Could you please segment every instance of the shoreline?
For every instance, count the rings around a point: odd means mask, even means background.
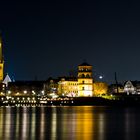
[[[140,96],[118,96],[114,99],[108,99],[101,97],[78,97],[64,98],[54,99],[40,100],[36,99],[33,101],[29,102],[28,100],[24,99],[24,101],[20,100],[19,101],[15,101],[16,99],[14,101],[8,100],[0,100],[0,106],[127,106],[131,107],[136,106],[140,106]],[[0,99],[2,99],[1,96]],[[24,98],[23,96],[22,98]]]

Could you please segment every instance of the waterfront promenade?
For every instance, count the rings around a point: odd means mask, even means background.
[[[106,106],[139,106],[140,104],[140,96],[138,95],[133,95],[131,96],[113,96],[95,97],[71,97],[57,98],[53,99],[55,98],[31,97],[27,97],[23,96],[17,97],[11,97],[1,96],[0,99],[0,106],[54,106],[80,106],[84,105]]]

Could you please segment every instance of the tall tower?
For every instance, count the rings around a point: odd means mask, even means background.
[[[86,97],[93,96],[93,85],[92,70],[92,66],[87,63],[82,63],[82,64],[78,66],[78,96],[81,97]]]
[[[2,36],[0,34],[0,82],[4,81],[3,80],[4,70],[4,62],[2,49],[3,47]]]

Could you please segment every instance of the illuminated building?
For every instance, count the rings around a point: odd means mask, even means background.
[[[117,91],[120,95],[120,93],[124,93],[124,86],[121,84],[116,84],[118,85],[114,84],[112,84],[108,86],[108,93],[111,94],[117,94]]]
[[[78,66],[78,96],[81,97],[93,96],[93,85],[92,70],[92,66],[86,63],[82,63],[82,64]]]
[[[140,81],[127,81],[126,83],[125,81],[124,88],[124,93],[125,91],[128,95],[131,94],[140,94]]]
[[[93,96],[93,85],[92,70],[92,66],[86,63],[82,63],[82,64],[78,66],[78,77],[76,78],[72,77],[66,78],[67,77],[61,78],[61,79],[58,84],[58,94],[62,96],[80,97],[86,97]]]
[[[0,82],[4,81],[3,80],[4,70],[4,62],[2,50],[3,47],[2,38],[0,35]]]
[[[103,82],[94,82],[93,84],[94,94],[95,96],[104,95],[102,94],[107,94],[108,90],[108,86],[107,83]]]
[[[13,82],[9,82],[8,85],[8,91],[12,92],[10,94],[13,96],[34,96],[39,95],[39,96],[44,94],[44,87],[45,81],[17,81]]]
[[[12,81],[8,74],[7,73],[3,81],[3,82],[6,86],[7,87],[9,82],[13,82]]]
[[[106,83],[102,82],[94,82],[93,84],[92,70],[92,66],[87,63],[82,63],[82,64],[78,66],[78,72],[77,77],[64,77],[59,80],[58,85],[58,95],[62,96],[77,97],[89,97],[96,96],[104,94],[106,94],[108,90],[108,85]]]
[[[136,90],[136,89],[133,85],[131,81],[127,81],[125,84],[124,89],[125,92],[127,92],[127,94],[135,94]]]
[[[61,79],[58,83],[58,93],[61,97],[62,96],[77,97],[78,95],[78,85],[77,78],[71,77],[65,77],[61,78]]]
[[[74,76],[64,77],[60,77],[56,79],[50,78],[46,81],[21,81],[11,82],[11,80],[10,81],[8,74],[4,80],[5,86],[8,80],[9,82],[8,82],[8,86],[7,88],[8,92],[5,92],[13,96],[42,96],[51,97],[52,95],[72,97],[90,97],[97,96],[102,94],[106,94],[107,92],[108,87],[106,83],[100,82],[94,82],[93,84],[92,66],[87,63],[82,63],[82,64],[78,66],[78,72],[76,77]]]
[[[54,93],[57,94],[58,93],[57,89],[58,91],[58,84],[59,80],[57,79],[50,78],[45,82],[44,87],[44,89],[46,94],[50,94]]]

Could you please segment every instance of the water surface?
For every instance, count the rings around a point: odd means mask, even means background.
[[[82,106],[72,107],[0,107],[0,140],[116,140],[114,139],[121,140],[131,140],[140,139],[140,113],[139,108],[115,107],[104,107]]]

